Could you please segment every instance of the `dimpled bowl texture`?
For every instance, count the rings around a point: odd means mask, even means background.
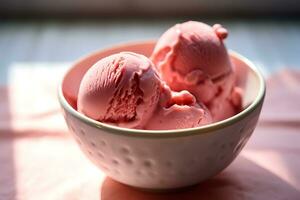
[[[229,165],[239,153],[245,145],[254,130],[258,120],[265,94],[265,84],[263,78],[251,62],[234,52],[230,52],[230,56],[238,74],[238,85],[244,89],[243,105],[244,110],[231,118],[215,123],[201,127],[195,128],[176,130],[160,131],[138,130],[122,128],[109,125],[93,120],[76,111],[76,100],[80,82],[85,72],[98,60],[108,55],[122,51],[131,51],[149,56],[155,45],[155,41],[146,41],[119,45],[92,53],[76,62],[66,74],[59,88],[59,100],[69,129],[81,149],[90,160],[112,179],[131,186],[145,189],[156,190],[173,189],[193,185],[217,174]]]

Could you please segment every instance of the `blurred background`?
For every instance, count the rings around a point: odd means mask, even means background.
[[[286,0],[283,2],[280,0],[268,0],[260,1],[256,0],[252,1],[248,0],[232,0],[228,1],[208,0],[187,0],[183,1],[179,0],[167,0],[163,1],[159,0],[112,0],[108,1],[102,0],[51,0],[29,0],[25,1],[19,0],[2,0],[1,7],[1,13],[5,16],[26,16],[47,17],[75,17],[84,16],[88,17],[95,16],[93,17],[114,16],[118,17],[131,16],[146,16],[151,17],[159,15],[160,16],[173,16],[184,15],[189,16],[193,15],[218,16],[224,15],[231,16],[241,15],[248,16],[254,16],[261,15],[265,16],[270,15],[290,15],[299,13],[300,6],[298,0]]]
[[[164,1],[158,0],[112,0],[108,1],[102,0],[34,0],[2,0],[0,6],[0,71],[1,83],[7,82],[9,68],[13,63],[20,62],[24,63],[33,62],[70,62],[91,51],[122,42],[137,40],[158,38],[165,30],[174,24],[188,20],[199,20],[210,24],[221,23],[228,29],[230,34],[226,42],[227,46],[232,49],[238,51],[251,59],[265,71],[275,70],[284,67],[294,68],[300,65],[300,59],[298,55],[300,51],[300,23],[299,19],[300,13],[300,3],[296,0],[267,0],[263,1],[239,0],[222,1],[212,0],[168,0]]]

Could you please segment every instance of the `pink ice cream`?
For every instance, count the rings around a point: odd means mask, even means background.
[[[235,84],[235,69],[231,62],[226,48],[223,41],[228,35],[227,30],[220,25],[209,26],[199,22],[191,21],[176,25],[165,32],[158,41],[150,59],[142,55],[129,52],[123,52],[103,58],[91,67],[84,76],[80,85],[77,104],[78,111],[91,118],[102,122],[128,128],[158,130],[179,129],[197,127],[225,119],[234,115],[241,110],[242,92]]]
[[[161,81],[151,61],[144,56],[138,54],[127,52],[123,52],[121,53],[112,55],[100,60],[90,68],[84,76],[81,82],[78,97],[78,111],[93,119],[103,122],[129,128],[143,128],[153,114],[157,106],[159,100],[160,94]]]
[[[161,94],[160,101],[156,110],[153,116],[146,125],[145,129],[155,130],[159,130],[180,129],[197,127],[212,123],[212,118],[210,113],[206,107],[197,103],[195,98],[192,94],[187,91],[175,92],[170,90],[170,89],[167,85],[163,84]]]
[[[112,55],[99,61],[90,68],[84,76],[81,82],[78,97],[78,104],[77,102],[78,111],[93,119],[103,122],[123,127],[141,129],[149,129],[156,130],[173,129],[197,127],[212,122],[209,112],[204,106],[200,106],[193,95],[186,91],[179,92],[179,93],[171,91],[159,77],[152,62],[147,58],[138,54],[126,52]]]
[[[164,33],[158,41],[151,57],[152,60],[163,78],[173,91],[178,91],[187,90],[195,96],[198,102],[204,103],[210,109],[214,121],[218,121],[230,117],[240,110],[240,102],[237,103],[239,97],[232,101],[231,96],[237,97],[231,94],[235,89],[235,73],[223,40],[227,37],[228,33],[226,29],[217,24],[212,27],[200,22],[190,21],[184,23],[175,25]]]

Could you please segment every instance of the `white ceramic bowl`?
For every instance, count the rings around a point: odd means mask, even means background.
[[[81,149],[92,162],[113,179],[125,184],[144,189],[173,189],[193,185],[217,174],[229,165],[239,153],[248,140],[256,126],[259,117],[265,94],[265,84],[262,76],[251,62],[237,53],[230,52],[231,59],[236,67],[238,75],[238,85],[245,90],[243,101],[244,110],[231,118],[215,123],[201,127],[187,129],[163,131],[136,130],[117,127],[105,124],[91,119],[76,111],[77,94],[80,82],[87,69],[100,59],[110,54],[122,51],[131,51],[149,56],[154,46],[154,40],[145,42],[131,43],[116,46],[90,54],[76,62],[66,74],[59,88],[59,100],[62,107],[65,119],[71,132]]]

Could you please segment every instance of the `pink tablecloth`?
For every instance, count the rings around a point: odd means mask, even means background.
[[[1,87],[0,94],[0,199],[6,200],[11,199],[49,200],[58,199],[100,199],[107,200],[128,199],[132,200],[177,199],[224,199],[228,200],[243,199],[287,199],[292,200],[300,199],[300,91],[298,87],[300,83],[300,72],[292,71],[282,71],[272,76],[268,81],[268,92],[259,124],[247,146],[233,163],[219,175],[197,186],[173,193],[162,194],[142,192],[118,183],[108,178],[85,158],[78,148],[68,132],[60,112],[56,97],[56,79],[50,83],[42,78],[38,80],[31,78],[24,84],[17,82],[6,87]]]

